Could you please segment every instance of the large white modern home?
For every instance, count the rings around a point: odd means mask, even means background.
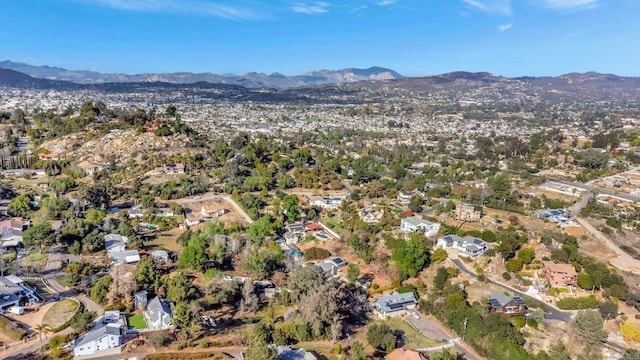
[[[379,297],[373,304],[373,310],[380,319],[384,320],[390,317],[396,317],[405,314],[407,310],[415,308],[418,302],[412,292],[402,293],[402,294],[396,292]]]
[[[100,351],[118,348],[121,346],[121,324],[112,324],[110,323],[93,330],[77,340],[74,346],[73,351],[74,357],[86,355],[92,355]]]
[[[436,236],[441,226],[439,223],[432,222],[421,218],[416,216],[401,219],[400,230],[405,233],[417,232],[418,231],[423,231],[427,237],[431,237]]]
[[[0,277],[0,309],[5,310],[13,306],[17,306],[24,305],[28,306],[44,301],[37,295],[36,291],[21,279],[14,275],[9,275]]]
[[[474,257],[482,255],[489,247],[486,242],[478,238],[470,236],[466,236],[463,238],[456,235],[447,235],[437,239],[436,247],[444,249],[451,248],[458,250],[460,255]]]

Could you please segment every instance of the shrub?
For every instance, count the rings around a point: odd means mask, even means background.
[[[166,345],[169,341],[169,339],[170,339],[168,334],[163,332],[158,333],[154,334],[149,338],[149,340],[152,346],[157,347],[162,347]]]
[[[573,310],[590,309],[594,309],[599,307],[599,302],[595,295],[591,295],[587,297],[567,298],[558,300],[557,304],[560,309],[565,310]]]
[[[305,251],[303,256],[305,261],[314,260],[316,260],[325,259],[332,255],[331,254],[328,250],[320,248],[314,247],[312,247]]]
[[[12,321],[4,316],[0,314],[0,330],[2,330],[8,335],[13,338],[17,340],[22,340],[26,334],[26,330],[25,330],[17,324]]]
[[[529,327],[537,329],[538,327],[538,323],[536,319],[534,318],[527,318],[527,320],[526,322]]]
[[[502,275],[503,279],[507,281],[511,280],[511,276],[509,272],[503,272]]]
[[[526,323],[526,320],[524,316],[514,316],[512,319],[512,321],[515,327],[519,329],[523,327]]]
[[[202,348],[208,348],[210,345],[211,344],[207,341],[202,341],[199,343],[199,347]]]

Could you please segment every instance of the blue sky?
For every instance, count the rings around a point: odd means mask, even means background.
[[[379,66],[389,67],[406,75],[428,75],[460,70],[489,72],[504,76],[539,75],[557,75],[570,72],[596,71],[624,75],[640,76],[640,0],[288,0],[2,0],[0,4],[2,23],[0,27],[0,58],[33,64],[57,66],[69,69],[133,73],[186,71],[242,74],[251,71],[291,75],[319,69]]]

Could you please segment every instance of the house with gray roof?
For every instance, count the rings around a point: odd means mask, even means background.
[[[156,297],[148,302],[146,310],[144,314],[145,320],[147,324],[149,330],[153,331],[170,329],[172,326],[172,321],[173,315],[171,309],[171,304],[167,300]]]
[[[118,264],[124,263],[129,264],[136,263],[140,260],[140,256],[137,250],[124,250],[126,251],[110,252],[108,254],[109,258],[111,259],[113,263]]]
[[[523,299],[519,297],[511,297],[504,294],[500,292],[495,292],[491,294],[488,300],[489,304],[489,312],[495,312],[507,315],[513,316],[518,315],[522,315],[526,314],[528,310],[526,305]]]
[[[93,355],[100,351],[112,349],[120,348],[121,344],[121,324],[112,324],[110,323],[95,329],[83,336],[77,339],[73,349],[74,357],[86,355]]]
[[[0,308],[5,310],[13,306],[25,305],[29,306],[44,301],[37,294],[35,289],[34,289],[26,283],[20,278],[14,275],[9,275],[5,276],[0,276]]]
[[[104,238],[105,245],[105,249],[108,253],[115,252],[122,252],[126,250],[126,246],[128,242],[128,237],[117,234],[107,234]]]
[[[313,354],[302,349],[291,349],[290,347],[281,345],[276,348],[277,352],[277,356],[278,360],[317,360],[317,357]]]
[[[470,236],[466,236],[463,238],[454,234],[450,235],[446,235],[438,239],[435,247],[444,249],[451,248],[458,250],[460,255],[474,257],[482,255],[490,246],[484,241],[478,238]]]
[[[402,293],[394,292],[394,293],[381,296],[373,302],[373,309],[380,319],[384,320],[390,317],[394,317],[404,315],[407,310],[415,308],[418,302],[412,292]]]
[[[432,222],[421,218],[417,216],[412,216],[401,219],[400,230],[405,233],[408,233],[420,231],[424,232],[425,236],[429,237],[436,236],[441,226],[439,223]]]

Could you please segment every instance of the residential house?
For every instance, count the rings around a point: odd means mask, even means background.
[[[379,297],[373,304],[373,309],[380,319],[384,320],[390,317],[394,317],[404,315],[407,310],[415,308],[418,302],[412,292],[402,293],[402,294],[396,292]]]
[[[421,353],[417,351],[400,348],[396,348],[395,350],[385,356],[385,360],[427,360]]]
[[[317,357],[313,354],[302,349],[298,349],[294,350],[287,346],[278,345],[276,349],[277,355],[278,360],[317,360]]]
[[[420,194],[420,192],[416,190],[412,191],[401,191],[399,192],[397,197],[397,201],[402,204],[409,204],[412,197]]]
[[[128,212],[128,217],[131,219],[137,218],[141,218],[144,216],[144,212],[142,208],[138,206],[131,208]]]
[[[110,169],[110,165],[105,163],[96,163],[87,161],[83,161],[77,164],[77,166],[83,170],[87,175],[92,175],[100,171],[106,171]]]
[[[172,326],[172,320],[173,316],[170,303],[166,300],[162,299],[156,296],[155,298],[149,301],[147,305],[146,310],[144,314],[147,325],[149,329],[153,331],[170,329]]]
[[[157,210],[154,214],[155,216],[162,217],[171,217],[176,216],[175,212],[170,208],[167,207],[163,207],[158,209]]]
[[[155,250],[151,252],[152,260],[153,258],[154,263],[159,264],[166,264],[170,263],[170,258],[168,252],[164,250]]]
[[[38,154],[39,160],[48,161],[56,161],[63,160],[67,157],[63,154],[57,153],[41,153],[39,155]]]
[[[6,276],[0,276],[0,309],[5,310],[13,306],[17,306],[26,305],[30,306],[43,301],[33,288],[26,283],[20,278],[14,275],[8,275]]]
[[[185,167],[183,163],[169,163],[164,165],[164,172],[167,174],[184,174],[185,171]]]
[[[489,298],[489,312],[494,312],[502,314],[514,316],[517,315],[525,315],[528,310],[526,305],[522,298],[518,297],[511,297],[504,294],[500,292],[493,292]]]
[[[118,348],[122,345],[121,340],[121,324],[107,324],[91,331],[82,337],[77,339],[73,349],[74,357],[86,355],[92,355],[100,351],[111,349]]]
[[[295,244],[299,243],[301,240],[301,234],[292,232],[286,232],[283,236],[284,239],[286,244],[294,245]]]
[[[429,237],[436,236],[441,226],[439,223],[432,222],[421,218],[416,216],[412,216],[401,219],[400,230],[405,233],[420,231],[424,232],[425,236]]]
[[[469,222],[476,222],[480,220],[481,216],[481,211],[475,209],[474,205],[464,204],[457,204],[455,210],[455,215],[457,220]]]
[[[379,210],[372,207],[368,207],[359,211],[359,214],[363,221],[368,224],[375,224],[379,222],[382,218],[384,216],[384,212],[383,210]]]
[[[105,245],[105,249],[108,253],[115,252],[122,252],[126,250],[126,246],[128,241],[128,237],[117,234],[108,234],[104,236]]]
[[[447,235],[438,239],[436,243],[436,247],[444,249],[451,248],[458,250],[461,255],[473,257],[479,256],[483,254],[489,248],[488,244],[484,241],[478,238],[470,236],[466,236],[462,238],[456,235]]]
[[[575,269],[572,265],[568,264],[558,264],[548,261],[542,262],[542,270],[543,274],[548,281],[551,287],[555,287],[574,286],[577,284],[577,273]]]
[[[23,244],[23,233],[21,230],[13,229],[6,229],[8,230],[3,230],[0,236],[0,246],[4,248],[17,248]]]
[[[134,305],[136,309],[143,309],[147,307],[148,301],[148,292],[143,290],[134,294]]]
[[[108,252],[108,256],[112,261],[113,263],[118,264],[131,264],[136,263],[140,261],[140,256],[138,250],[127,250],[123,251],[112,251]]]
[[[325,196],[320,198],[312,200],[309,205],[325,209],[338,209],[341,204],[343,200],[343,198],[338,196]]]

